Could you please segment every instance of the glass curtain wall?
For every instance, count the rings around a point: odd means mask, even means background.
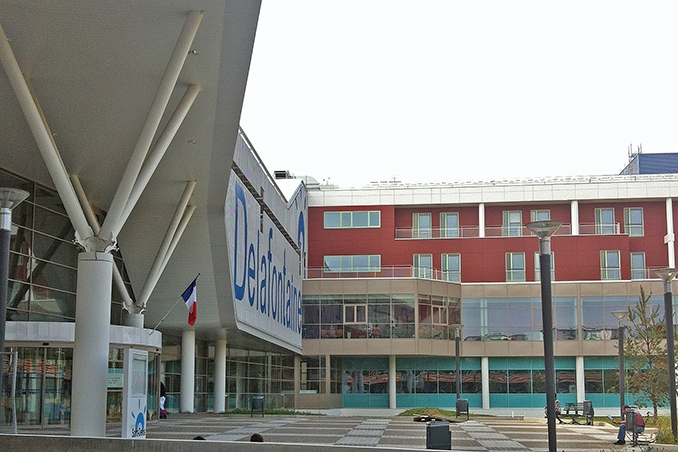
[[[7,321],[42,321],[73,322],[75,318],[75,306],[78,250],[74,243],[74,230],[57,192],[4,171],[0,170],[0,186],[22,189],[29,193],[29,197],[13,210],[10,246],[7,315]],[[114,284],[111,324],[121,325],[122,297]],[[134,298],[120,252],[115,252],[114,259],[128,288],[128,292]],[[94,208],[102,221],[106,214]]]
[[[301,335],[305,339],[370,339],[393,338],[415,338],[415,294],[392,294],[338,295],[318,295],[304,296],[302,304],[302,315],[304,322]],[[419,338],[446,340],[454,339],[454,332],[450,325],[459,324],[461,316],[460,311],[460,300],[455,298],[435,296],[420,294],[417,299]]]

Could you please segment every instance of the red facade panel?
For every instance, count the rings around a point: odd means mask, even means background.
[[[403,207],[392,206],[375,206],[313,207],[309,209],[309,268],[322,268],[324,256],[367,255],[380,254],[382,267],[412,267],[414,254],[431,254],[434,270],[441,270],[443,254],[461,254],[461,282],[506,282],[506,252],[521,252],[525,254],[525,275],[527,281],[535,281],[535,255],[538,251],[538,239],[533,236],[507,237],[496,234],[480,238],[473,236],[446,238],[434,233],[431,238],[418,238],[412,233],[414,213],[431,213],[431,226],[434,231],[440,228],[440,213],[458,212],[460,228],[478,228],[478,205],[463,205]],[[601,251],[619,251],[621,279],[631,279],[630,252],[645,252],[647,268],[667,266],[666,246],[663,241],[666,230],[665,201],[631,201],[627,202],[579,203],[579,219],[581,235],[555,235],[551,241],[554,255],[555,279],[561,281],[601,280]],[[551,219],[570,225],[571,204],[563,202],[522,205],[485,205],[485,222],[487,230],[496,229],[501,230],[504,211],[521,211],[523,225],[531,220],[531,212],[535,210],[549,210]],[[324,211],[352,211],[357,210],[381,210],[381,228],[325,229],[323,223]],[[594,235],[595,213],[598,208],[614,209],[614,221],[619,225],[617,234]],[[624,226],[624,211],[627,207],[643,209],[644,235],[629,237]],[[678,220],[678,211],[674,210],[674,222]],[[562,232],[569,234],[570,228],[565,226]],[[583,225],[590,226],[585,231]]]

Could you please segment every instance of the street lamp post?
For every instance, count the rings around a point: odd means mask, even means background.
[[[623,342],[624,338],[624,327],[623,322],[629,311],[612,311],[612,313],[618,321],[618,348],[619,370],[620,405],[621,420],[624,420],[625,416],[624,408],[625,400],[625,371],[624,350],[624,346]]]
[[[11,229],[12,209],[16,207],[28,197],[29,193],[23,190],[12,188],[4,188],[0,187],[0,382],[4,377],[2,369],[2,364],[4,351],[7,299],[7,293],[9,274],[9,257],[11,234]]]
[[[458,325],[454,325],[455,331],[455,351],[456,373],[456,378],[455,376],[456,384],[456,399],[459,400],[461,392],[461,383],[460,360],[460,350],[461,330],[464,326],[460,324],[456,324]]]
[[[553,326],[551,280],[551,254],[550,237],[563,224],[555,221],[536,221],[529,223],[525,226],[539,237],[540,269],[542,313],[544,352],[544,357],[546,380],[547,419],[549,452],[556,452],[557,448],[556,439],[556,426],[555,405],[556,395],[553,344]]]
[[[676,375],[673,336],[674,338],[673,307],[671,281],[678,273],[678,269],[672,268],[654,269],[655,274],[663,280],[664,286],[665,319],[666,325],[669,383],[669,395],[672,435],[675,441],[678,431],[677,421],[676,392]]]

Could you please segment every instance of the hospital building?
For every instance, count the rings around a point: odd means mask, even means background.
[[[642,287],[655,303],[663,302],[663,284],[653,270],[675,266],[675,229],[678,191],[678,154],[634,154],[621,174],[583,176],[434,183],[376,182],[361,188],[342,188],[319,183],[310,175],[295,175],[293,154],[288,168],[268,168],[239,124],[261,3],[247,0],[95,0],[5,0],[0,6],[0,203],[21,191],[26,198],[0,207],[11,210],[0,423],[8,426],[15,411],[19,425],[69,424],[73,436],[105,436],[105,425],[121,419],[126,351],[135,350],[148,356],[146,419],[157,420],[161,384],[166,388],[168,413],[249,410],[254,399],[263,399],[266,407],[340,414],[397,412],[414,407],[454,408],[458,389],[473,411],[491,414],[540,412],[546,403],[538,238],[524,226],[533,220],[563,223],[551,239],[554,347],[557,396],[562,403],[590,400],[597,409],[619,410],[617,342],[620,324],[612,313],[636,304]],[[196,282],[196,320],[191,326],[182,293]]]

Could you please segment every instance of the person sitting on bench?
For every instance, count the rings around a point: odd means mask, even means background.
[[[637,408],[624,405],[623,409],[627,416],[635,416],[635,425],[637,434],[641,434],[645,428],[645,424],[643,416]],[[627,428],[626,422],[618,421],[613,421],[613,423],[620,424],[617,437],[617,441],[613,444],[618,445],[624,445]]]

